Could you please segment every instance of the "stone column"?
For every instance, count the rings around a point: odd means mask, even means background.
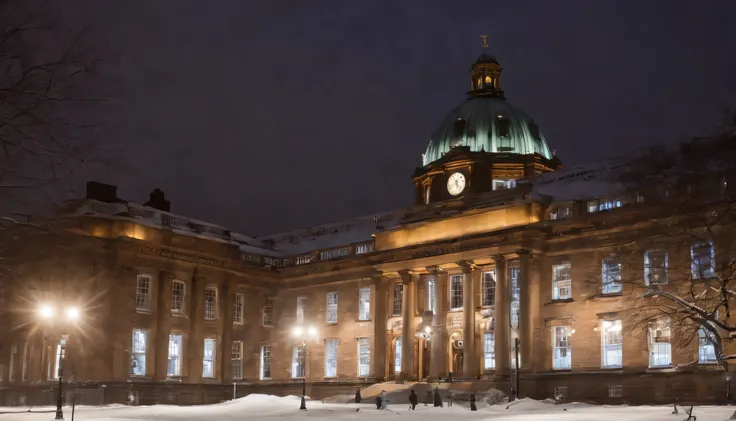
[[[377,382],[385,381],[386,373],[387,339],[387,308],[389,285],[388,279],[377,275],[374,279],[374,299],[373,297],[374,312],[373,316],[374,332],[372,358],[372,372],[375,377]]]
[[[534,307],[534,283],[535,274],[533,256],[530,252],[520,253],[520,270],[519,277],[520,299],[519,331],[520,343],[521,363],[524,370],[530,370],[533,365],[533,357],[534,339],[533,335],[535,314],[539,309]]]
[[[221,305],[219,312],[222,325],[222,344],[219,346],[220,350],[217,354],[221,362],[220,374],[222,383],[227,384],[232,384],[232,337],[234,309],[234,279],[227,279],[222,283],[221,298]]]
[[[415,275],[408,271],[400,272],[403,285],[402,300],[402,330],[401,343],[402,347],[401,352],[401,372],[398,376],[398,380],[415,380],[417,376],[415,372],[414,355],[414,321],[416,301],[415,292]]]
[[[447,354],[446,305],[447,299],[446,295],[447,289],[447,272],[439,272],[436,267],[427,268],[435,284],[434,293],[435,310],[433,320],[432,336],[430,342],[430,365],[429,374],[430,380],[435,380],[441,377],[445,377],[447,373]]]
[[[463,267],[463,367],[463,378],[467,380],[475,379],[477,375],[475,372],[476,349],[475,344],[475,332],[474,301],[473,274],[474,270],[471,265],[467,264]]]
[[[505,377],[510,375],[509,367],[510,363],[510,301],[510,292],[507,273],[507,263],[503,256],[495,256],[493,259],[495,263],[495,272],[496,290],[494,308],[495,366],[495,375]]]
[[[187,350],[185,354],[188,362],[188,376],[190,382],[196,382],[200,381],[202,374],[202,369],[204,345],[202,328],[204,317],[204,295],[206,280],[197,274],[196,269],[190,282],[189,307],[189,333],[187,337]]]
[[[169,337],[171,326],[171,305],[172,283],[173,275],[165,271],[160,271],[158,275],[157,284],[157,304],[155,308],[157,318],[155,343],[154,366],[154,379],[159,380],[165,380],[168,374],[168,357]]]

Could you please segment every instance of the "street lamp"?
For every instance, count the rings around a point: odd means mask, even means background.
[[[304,354],[303,361],[303,365],[304,373],[302,373],[303,386],[300,410],[306,410],[306,363],[307,349],[306,345],[307,338],[317,338],[317,329],[312,326],[308,327],[306,330],[301,326],[295,326],[292,331],[293,336],[301,340]]]
[[[81,314],[80,309],[74,306],[66,307],[61,318],[57,318],[57,312],[55,307],[49,304],[45,303],[38,306],[37,312],[40,318],[51,323],[72,323],[77,322]],[[63,401],[63,367],[66,356],[66,346],[69,338],[69,334],[62,334],[59,345],[58,380],[58,390],[55,420],[63,420],[64,418],[62,407]]]

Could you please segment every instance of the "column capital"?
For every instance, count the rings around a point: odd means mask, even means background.
[[[444,270],[440,267],[436,265],[434,266],[427,266],[426,269],[429,273],[431,275],[435,276],[440,272]]]
[[[398,272],[403,284],[406,284],[414,282],[417,276],[413,271],[409,270],[400,270]]]
[[[477,270],[481,269],[472,261],[467,260],[463,260],[456,263],[462,268],[463,273],[471,273],[476,270]]]
[[[505,256],[503,255],[495,255],[490,258],[494,261],[495,264],[502,264],[507,260]]]

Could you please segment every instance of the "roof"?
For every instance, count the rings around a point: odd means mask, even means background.
[[[522,110],[510,104],[503,98],[491,96],[477,96],[468,99],[451,110],[443,119],[432,135],[423,158],[423,166],[439,159],[454,146],[467,146],[472,151],[498,152],[524,154],[537,153],[551,160],[552,154],[543,135],[532,118]]]

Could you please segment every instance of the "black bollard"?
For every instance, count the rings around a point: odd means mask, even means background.
[[[471,393],[470,396],[470,407],[471,411],[477,411],[476,401],[476,397],[474,393]]]
[[[361,399],[360,388],[356,389],[355,398],[355,403],[361,403]]]
[[[438,387],[436,387],[434,391],[434,407],[443,407],[443,403],[440,395]]]
[[[379,396],[376,396],[376,409],[380,410],[380,408],[381,410],[383,405],[382,401],[382,398],[379,394]]]

